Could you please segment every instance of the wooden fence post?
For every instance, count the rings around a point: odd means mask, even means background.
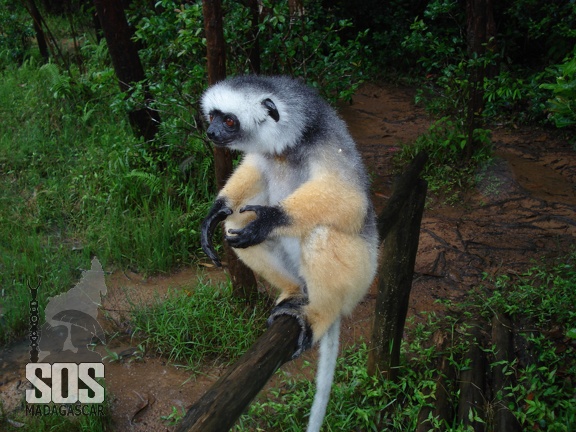
[[[379,231],[384,243],[382,253],[372,339],[372,348],[369,354],[367,368],[370,376],[379,372],[389,379],[396,379],[405,320],[407,313],[420,230],[427,188],[427,183],[417,177],[427,159],[426,153],[417,156],[411,166],[398,183],[389,204],[398,207],[392,212],[383,212],[379,219]],[[399,198],[408,195],[407,201]]]

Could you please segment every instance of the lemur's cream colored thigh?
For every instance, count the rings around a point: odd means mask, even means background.
[[[309,303],[304,309],[306,317],[312,327],[314,338],[314,342],[320,339],[337,317],[342,314],[349,314],[366,293],[370,286],[376,271],[377,263],[377,255],[374,247],[359,236],[342,233],[324,226],[316,228],[303,242],[302,249],[302,272],[307,284]]]

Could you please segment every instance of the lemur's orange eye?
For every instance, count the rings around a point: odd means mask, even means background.
[[[212,122],[214,118],[214,115],[210,114],[209,115],[209,121]]]
[[[225,122],[226,126],[231,128],[234,127],[235,123],[235,122],[232,118],[228,117],[225,120]]]

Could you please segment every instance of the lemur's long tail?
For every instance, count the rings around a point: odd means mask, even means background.
[[[319,357],[316,380],[316,391],[307,428],[307,432],[319,432],[321,426],[324,418],[330,395],[339,348],[339,341],[341,321],[339,317],[330,327],[320,341],[319,352]]]

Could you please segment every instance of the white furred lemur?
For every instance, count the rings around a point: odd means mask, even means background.
[[[320,356],[317,375],[317,389],[307,431],[318,431],[323,421],[332,383],[338,348],[341,315],[350,313],[371,286],[376,270],[379,243],[374,212],[369,196],[368,178],[360,156],[345,124],[333,109],[311,88],[300,81],[288,77],[240,76],[217,83],[206,91],[201,100],[203,112],[210,123],[206,133],[216,146],[238,150],[244,154],[242,161],[218,195],[201,228],[201,241],[203,249],[216,265],[221,265],[211,239],[218,223],[225,220],[226,241],[233,247],[239,258],[258,274],[281,291],[268,322],[283,314],[295,317],[301,325],[301,331],[294,359],[320,339]]]

